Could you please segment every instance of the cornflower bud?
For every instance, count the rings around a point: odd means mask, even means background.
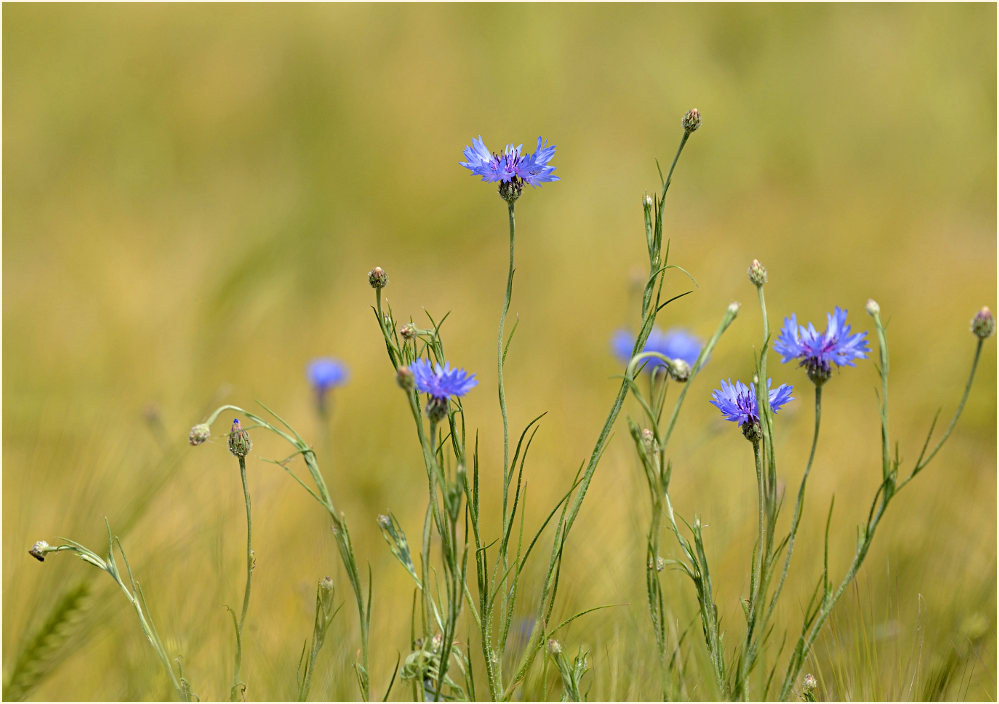
[[[415,387],[415,375],[409,367],[405,366],[402,366],[397,369],[396,378],[397,384],[403,389],[407,391],[412,391]]]
[[[869,299],[867,302],[865,307],[868,314],[872,316],[872,317],[878,315],[880,312],[880,307],[878,303],[873,299]]]
[[[995,320],[993,315],[988,307],[983,307],[975,316],[971,322],[971,331],[979,338],[983,340],[992,335],[995,329]]]
[[[368,281],[372,288],[377,289],[381,289],[386,287],[388,283],[388,274],[380,267],[376,266],[368,273]]]
[[[809,673],[804,676],[803,681],[803,688],[806,692],[811,693],[816,689],[818,684],[816,678],[813,674]]]
[[[411,323],[407,323],[400,326],[399,331],[400,336],[405,340],[409,341],[416,337],[416,330],[415,326]]]
[[[30,555],[40,561],[43,562],[45,558],[45,554],[50,546],[46,541],[42,540],[36,542],[29,551]]]
[[[740,303],[736,301],[732,301],[727,307],[727,311],[734,316],[737,314],[741,307]]]
[[[689,134],[697,130],[701,125],[702,119],[698,109],[693,108],[685,114],[682,120],[682,125],[685,131]]]
[[[691,371],[691,367],[685,360],[679,359],[674,359],[671,364],[667,365],[668,373],[670,377],[679,382],[686,382],[690,377]]]
[[[547,644],[547,648],[549,653],[553,655],[557,655],[562,653],[562,647],[560,643],[555,639],[550,639]]]
[[[247,431],[241,427],[239,420],[237,418],[233,420],[232,430],[229,435],[228,444],[230,452],[238,458],[245,458],[249,453],[252,447],[252,443]]]
[[[764,266],[756,259],[754,259],[747,272],[750,281],[758,288],[763,286],[767,281],[767,272]]]
[[[211,434],[210,426],[206,424],[198,424],[193,426],[189,434],[189,444],[192,446],[197,446],[203,443],[209,439]]]

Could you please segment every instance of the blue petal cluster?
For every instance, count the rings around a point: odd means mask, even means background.
[[[703,346],[701,340],[685,330],[678,328],[673,328],[665,332],[655,326],[650,334],[642,351],[647,352],[656,352],[668,358],[684,360],[691,368],[696,361]],[[612,336],[611,343],[614,354],[625,363],[630,362],[636,337],[632,334],[625,330],[619,330]],[[652,358],[647,360],[644,369],[650,373],[667,365],[661,360]]]
[[[846,323],[847,310],[836,307],[833,313],[827,314],[827,329],[820,334],[810,322],[807,327],[798,325],[795,313],[786,319],[780,333],[774,342],[774,349],[783,357],[782,362],[786,363],[794,359],[800,359],[800,366],[804,366],[813,382],[821,384],[831,376],[831,364],[839,366],[854,366],[854,359],[865,359],[870,351],[866,339],[866,332],[850,334],[851,327]]]
[[[478,383],[473,374],[469,375],[462,369],[452,369],[446,361],[443,367],[438,363],[432,365],[429,361],[422,359],[417,359],[409,366],[413,373],[417,390],[427,394],[436,399],[447,399],[453,396],[463,396]]]
[[[555,151],[555,145],[548,146],[542,137],[538,137],[536,151],[530,154],[521,155],[522,145],[515,147],[511,144],[507,145],[502,155],[491,153],[484,145],[480,135],[471,145],[465,147],[464,154],[467,161],[458,163],[477,175],[481,176],[483,181],[492,182],[500,181],[507,183],[519,179],[533,186],[537,186],[541,183],[559,181],[559,177],[552,174],[556,167],[549,165]]]
[[[323,393],[333,387],[344,383],[348,376],[347,368],[343,363],[331,358],[316,358],[307,366],[307,378],[313,386],[319,393]]]
[[[759,423],[759,412],[756,395],[755,385],[747,386],[740,381],[736,381],[734,385],[729,381],[721,380],[721,389],[713,391],[711,403],[721,411],[725,419],[743,425],[747,423]],[[792,399],[792,387],[786,383],[775,389],[770,389],[772,380],[768,380],[768,396],[771,408],[775,412]]]

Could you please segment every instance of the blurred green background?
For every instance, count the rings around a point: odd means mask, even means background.
[[[336,392],[332,452],[319,459],[351,526],[358,558],[373,571],[372,684],[379,696],[408,645],[411,584],[377,533],[374,517],[390,508],[416,536],[426,503],[419,448],[372,316],[367,270],[380,264],[390,275],[387,297],[399,319],[452,312],[445,328],[448,356],[482,381],[464,403],[471,428],[479,428],[485,485],[498,482],[501,435],[495,395],[495,334],[506,273],[506,215],[494,189],[458,166],[462,148],[480,133],[491,149],[549,138],[562,182],[527,191],[518,204],[517,276],[511,313],[521,320],[505,373],[513,428],[548,410],[528,463],[529,523],[540,521],[589,452],[618,385],[608,336],[638,320],[633,280],[645,257],[640,203],[676,150],[682,113],[696,105],[705,119],[681,158],[666,206],[672,260],[696,276],[698,287],[659,318],[707,337],[732,299],[744,302],[741,314],[692,388],[672,448],[676,510],[706,522],[719,600],[735,638],[753,534],[753,471],[749,446],[706,400],[719,378],[749,378],[761,326],[745,267],[756,256],[769,268],[768,303],[772,326],[791,313],[820,324],[835,304],[849,308],[854,329],[873,331],[863,303],[875,297],[890,325],[892,431],[905,467],[915,459],[935,410],[950,418],[975,346],[967,322],[996,292],[996,5],[17,5],[3,11],[3,668],[8,683],[22,647],[66,589],[91,576],[85,564],[55,555],[40,566],[25,553],[34,540],[67,536],[100,550],[106,517],[123,540],[161,630],[202,698],[226,696],[233,639],[224,606],[241,599],[244,522],[237,467],[220,440],[196,450],[185,446],[188,429],[221,402],[272,407],[311,440],[321,436],[303,369],[311,358],[330,354],[350,365],[351,382]],[[937,461],[890,509],[868,561],[809,661],[825,698],[996,698],[996,353],[990,340],[963,419]],[[318,506],[263,457],[282,457],[285,449],[260,440],[250,467],[257,563],[244,660],[252,700],[294,697],[297,656],[310,631],[315,582],[331,573],[346,603],[313,688],[313,698],[356,698],[348,664],[357,645],[352,606],[329,528]],[[590,697],[604,699],[656,697],[654,644],[644,599],[644,490],[622,418],[572,535],[559,600],[564,614],[613,603],[564,632],[565,647],[591,649]],[[830,495],[837,496],[832,557],[841,575],[877,483],[880,456],[874,364],[864,362],[829,382],[803,533],[778,631],[794,632],[822,560],[819,539]],[[158,699],[172,694],[125,601],[97,574],[74,620],[5,695],[47,699]],[[800,479],[811,434],[810,390],[802,371],[770,360],[775,383],[795,383],[798,400],[780,415],[781,459],[789,486]],[[666,579],[679,629],[694,615],[687,581]],[[712,696],[697,684],[697,627],[690,633],[691,697]]]

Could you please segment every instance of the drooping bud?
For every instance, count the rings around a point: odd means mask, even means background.
[[[249,453],[252,447],[252,443],[247,431],[241,427],[237,417],[233,422],[232,428],[229,435],[228,442],[229,449],[232,454],[239,458],[245,458]]]
[[[758,288],[763,286],[767,281],[767,272],[765,267],[756,259],[754,259],[747,272],[750,281]]]
[[[36,542],[29,551],[29,554],[33,557],[42,562],[44,561],[46,552],[48,552],[49,545],[46,541],[42,540]]]
[[[983,307],[975,316],[971,322],[971,331],[979,338],[984,340],[993,334],[995,327],[995,320],[993,315],[988,307]]]
[[[400,336],[405,340],[409,341],[416,337],[416,330],[415,326],[411,323],[407,323],[400,326],[399,331]]]
[[[210,426],[206,424],[200,424],[193,426],[189,434],[189,444],[192,446],[197,446],[203,443],[209,439],[211,435]]]
[[[689,134],[697,130],[701,125],[702,119],[698,109],[693,108],[685,114],[682,120],[682,125],[685,131]]]
[[[509,182],[500,182],[498,190],[500,197],[509,203],[514,203],[521,195],[523,187],[523,181],[518,177],[513,177]]]
[[[397,369],[396,378],[397,384],[403,389],[407,391],[412,391],[415,387],[415,375],[409,367],[405,366],[402,366]]]
[[[878,303],[873,299],[869,299],[867,302],[865,307],[868,314],[872,316],[872,317],[878,315],[880,312],[880,307]]]
[[[669,376],[680,383],[685,382],[690,378],[691,372],[691,367],[685,360],[679,359],[673,359],[667,367]]]
[[[372,288],[377,289],[381,289],[386,287],[388,283],[388,274],[380,267],[376,266],[368,273],[368,281]]]

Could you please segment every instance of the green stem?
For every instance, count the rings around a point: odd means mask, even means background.
[[[238,457],[242,485],[245,503],[247,522],[246,580],[241,612],[237,627],[237,638],[234,668],[233,686],[231,692],[231,696],[234,700],[240,684],[240,675],[242,644],[242,633],[248,609],[251,590],[251,580],[253,568],[253,555],[251,546],[252,528],[250,495],[248,487],[244,457]]]
[[[815,385],[815,414],[813,438],[809,456],[799,489],[797,497],[790,531],[788,537],[788,544],[783,567],[774,592],[763,620],[764,625],[768,622],[774,611],[788,572],[794,548],[796,536],[800,523],[806,486],[815,455],[819,434],[821,415],[821,399],[822,385]]]
[[[515,224],[514,202],[508,202],[509,226],[509,260],[508,275],[503,306],[498,329],[497,346],[498,395],[503,424],[504,452],[503,474],[504,478],[503,507],[504,535],[506,530],[507,512],[507,475],[509,471],[509,424],[503,375],[504,361],[504,329],[512,294],[514,267]]]

